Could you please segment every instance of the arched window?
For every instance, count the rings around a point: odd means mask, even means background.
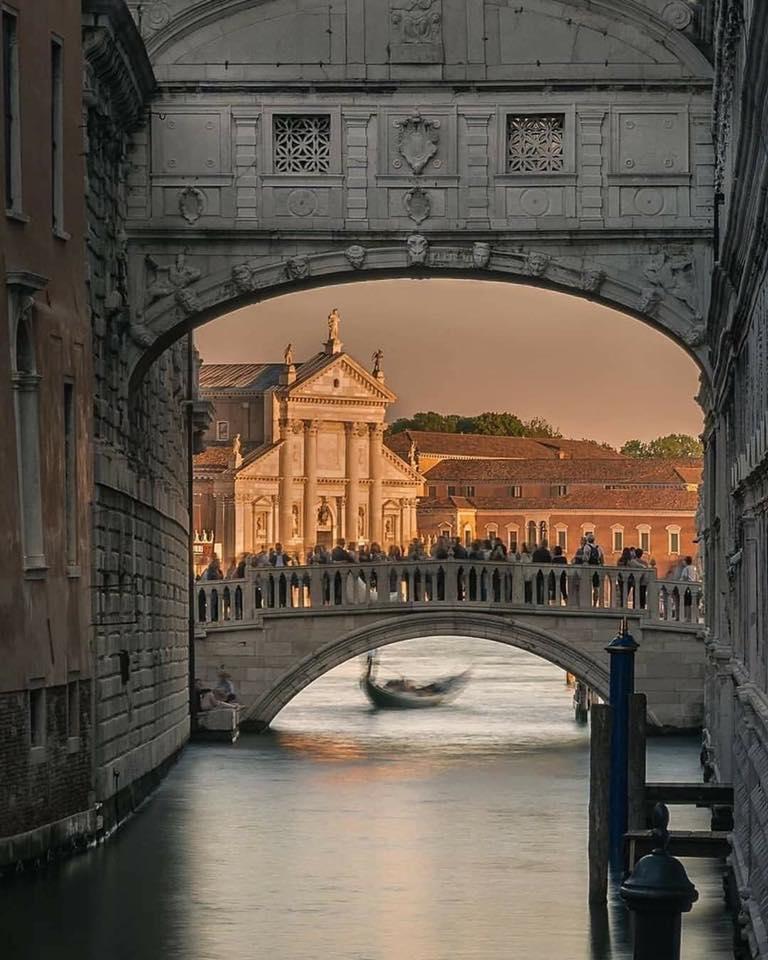
[[[566,525],[560,523],[555,526],[555,545],[562,547],[563,553],[567,553],[568,547],[568,529]]]
[[[530,549],[537,542],[537,525],[535,521],[529,521],[527,525],[527,543]]]
[[[487,539],[494,538],[498,536],[498,524],[487,524],[485,528],[485,535]]]
[[[616,524],[611,526],[611,545],[613,553],[621,553],[624,548],[624,526]]]
[[[519,544],[519,527],[516,525],[507,525],[507,535],[508,547],[511,552],[517,552]]]
[[[636,526],[638,541],[637,545],[642,549],[645,554],[649,554],[651,547],[651,526],[647,524],[640,524]]]
[[[43,570],[47,567],[44,552],[41,497],[38,393],[40,378],[37,369],[33,324],[34,300],[29,296],[16,297],[13,311],[15,326],[12,357],[12,383],[14,394],[14,413],[16,433],[18,482],[24,566],[25,570]]]

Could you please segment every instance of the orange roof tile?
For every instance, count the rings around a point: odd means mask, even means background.
[[[538,459],[560,459],[561,453],[570,459],[610,459],[625,460],[623,456],[592,441],[523,437],[492,436],[473,434],[457,434],[409,430],[387,436],[386,444],[400,456],[407,457],[411,442],[415,442],[420,454],[455,458],[460,457],[511,460]]]
[[[677,486],[690,482],[681,476],[681,469],[664,460],[613,459],[569,460],[536,459],[516,460],[482,459],[451,459],[443,460],[426,471],[424,475],[428,482],[447,481],[460,483],[470,481],[529,481],[595,483],[672,484]]]

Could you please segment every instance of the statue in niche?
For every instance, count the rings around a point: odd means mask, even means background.
[[[328,317],[328,322],[329,340],[336,341],[339,339],[340,327],[340,315],[337,308],[334,308]]]
[[[365,533],[365,510],[362,506],[358,508],[358,538],[363,538]]]
[[[391,517],[386,517],[384,527],[385,534],[385,538],[388,540],[394,539],[394,530],[393,521]]]
[[[256,529],[257,537],[260,538],[263,536],[265,529],[264,514],[257,514],[256,523]]]
[[[294,539],[299,537],[299,508],[295,503],[292,507],[292,535]]]
[[[379,347],[372,356],[373,368],[372,372],[374,376],[380,376],[382,372],[381,367],[381,363],[383,359],[384,355],[383,351]]]
[[[318,524],[325,526],[331,523],[331,513],[325,497],[323,497],[319,509],[318,507],[317,518]]]
[[[294,356],[293,347],[292,343],[289,343],[286,348],[284,352],[284,361],[285,365],[289,367],[294,365]]]

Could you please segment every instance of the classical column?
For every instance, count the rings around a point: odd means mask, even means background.
[[[305,551],[314,545],[317,526],[316,518],[317,502],[317,445],[318,425],[316,421],[304,421],[304,469],[305,479],[303,507],[303,542]]]
[[[293,425],[289,420],[280,420],[280,429],[281,444],[279,452],[279,478],[277,539],[286,547],[292,538],[293,528],[292,510],[293,500],[294,470],[292,443]]]
[[[246,549],[246,503],[242,496],[237,496],[235,503],[235,521],[234,556],[236,557],[243,553]]]
[[[384,466],[382,446],[383,424],[374,424],[370,426],[369,439],[369,473],[371,481],[370,490],[369,515],[370,539],[381,544],[383,536],[383,470]]]
[[[412,497],[409,501],[411,537],[418,537],[417,503],[417,500]]]
[[[273,494],[270,498],[269,508],[267,514],[267,529],[266,534],[267,546],[270,547],[274,545],[275,539],[275,498]]]
[[[410,512],[407,500],[403,498],[399,500],[400,512],[400,522],[401,546],[407,547],[411,538],[410,527]]]
[[[354,542],[358,541],[358,516],[360,501],[359,491],[360,487],[360,457],[359,438],[368,427],[355,423],[345,423],[346,445],[346,519],[345,524],[346,538]]]

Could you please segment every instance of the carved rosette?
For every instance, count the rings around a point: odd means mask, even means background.
[[[693,17],[693,12],[691,6],[684,0],[670,0],[662,10],[662,19],[670,26],[678,30],[684,30],[691,24]]]

